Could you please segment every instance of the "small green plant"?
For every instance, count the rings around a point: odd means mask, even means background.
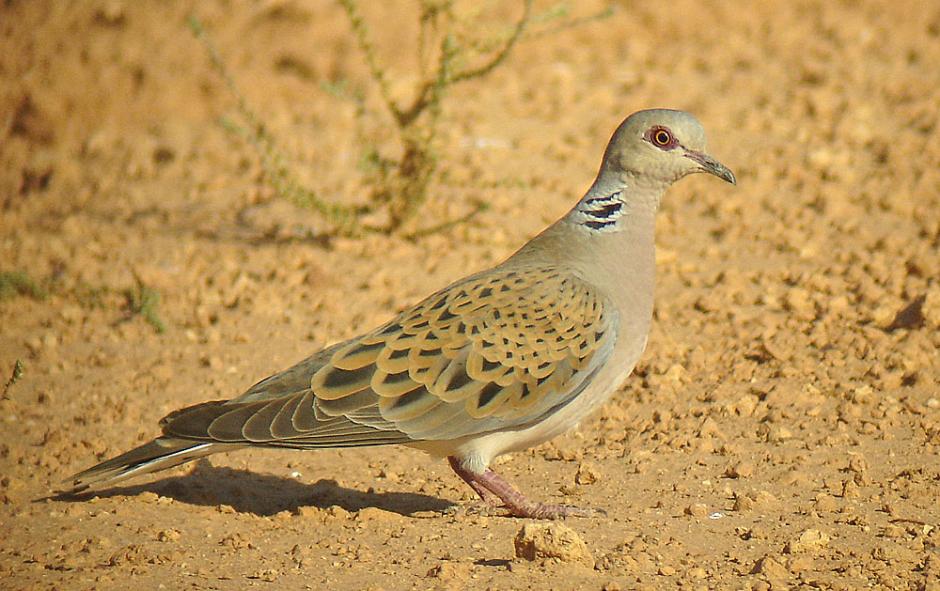
[[[611,8],[584,17],[571,17],[565,5],[561,4],[540,14],[532,14],[533,0],[521,0],[521,14],[514,24],[491,36],[480,35],[480,23],[457,10],[455,0],[421,0],[418,4],[418,77],[408,99],[393,96],[391,79],[371,38],[369,26],[362,14],[357,0],[336,0],[347,16],[355,40],[365,59],[373,85],[393,126],[399,147],[395,158],[384,156],[373,146],[364,146],[363,169],[372,188],[370,204],[356,207],[329,202],[298,182],[270,133],[247,103],[200,22],[193,17],[190,26],[207,51],[210,61],[236,100],[236,110],[243,124],[226,119],[225,126],[248,141],[258,152],[266,177],[278,194],[297,205],[319,211],[341,234],[354,235],[368,231],[401,232],[413,236],[433,232],[470,219],[485,207],[481,203],[465,217],[422,229],[411,229],[412,221],[425,203],[439,163],[437,144],[444,103],[452,88],[462,82],[485,77],[503,64],[520,41],[548,34],[610,16]],[[323,90],[353,101],[360,121],[367,111],[364,93],[350,93],[344,84],[328,84]],[[380,227],[364,226],[362,216],[382,208],[388,220]]]
[[[127,308],[129,318],[138,315],[144,318],[154,329],[159,334],[165,333],[166,325],[160,317],[158,310],[160,299],[160,294],[152,288],[145,285],[140,278],[135,275],[135,287],[124,290]]]
[[[24,272],[18,271],[0,272],[0,301],[8,299],[19,295],[26,296],[39,300],[47,298],[48,293],[47,289]]]
[[[0,273],[0,301],[23,295],[38,300],[46,300],[51,295],[73,301],[86,309],[96,309],[105,308],[114,296],[123,296],[126,319],[140,315],[159,333],[165,332],[166,326],[159,314],[160,293],[148,286],[135,274],[135,283],[133,287],[121,289],[104,285],[93,285],[82,282],[68,288],[53,276],[38,281],[23,271],[13,271]],[[6,385],[7,390],[22,373],[22,365],[18,360],[13,380]]]
[[[4,386],[2,398],[6,398],[11,387],[22,378],[25,372],[25,367],[23,363],[20,359],[16,359],[11,376]]]

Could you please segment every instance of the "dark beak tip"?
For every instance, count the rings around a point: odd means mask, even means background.
[[[715,176],[733,185],[737,184],[736,176],[731,170],[712,157],[702,152],[690,150],[685,153],[686,157],[696,162],[699,166],[699,170]]]

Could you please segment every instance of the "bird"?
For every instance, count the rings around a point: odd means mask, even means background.
[[[707,173],[736,185],[733,171],[706,153],[703,125],[690,113],[665,108],[636,111],[621,122],[610,139],[594,182],[572,209],[498,265],[456,281],[367,333],[322,349],[284,371],[265,378],[234,399],[205,402],[177,410],[161,420],[162,433],[152,441],[67,478],[64,494],[81,494],[217,453],[253,446],[305,450],[402,444],[448,460],[450,467],[484,501],[521,518],[553,519],[594,514],[589,509],[533,501],[489,467],[495,457],[538,445],[570,429],[610,398],[630,375],[646,347],[653,314],[655,271],[655,217],[664,193],[677,180],[694,173]]]

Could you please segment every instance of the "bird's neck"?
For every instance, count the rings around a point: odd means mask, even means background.
[[[646,181],[629,175],[606,175],[601,173],[585,195],[567,214],[543,232],[511,258],[523,263],[534,255],[540,261],[547,259],[581,269],[592,268],[612,278],[625,275],[645,275],[653,273],[655,216],[666,185]]]
[[[639,231],[639,227],[651,221],[658,209],[665,186],[658,182],[651,182],[647,179],[627,174],[616,175],[603,171],[597,178],[585,195],[561,221],[574,225],[577,230],[589,234],[629,233]]]

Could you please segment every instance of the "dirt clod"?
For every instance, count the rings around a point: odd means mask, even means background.
[[[789,541],[784,550],[787,554],[814,553],[818,553],[828,546],[830,542],[830,536],[826,533],[816,529],[807,529]]]
[[[570,563],[580,563],[590,568],[594,568],[594,559],[580,535],[570,528],[560,523],[527,523],[519,530],[514,540],[515,556],[529,561],[548,560]]]

